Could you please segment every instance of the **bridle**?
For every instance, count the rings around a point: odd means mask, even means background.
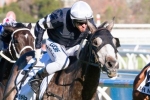
[[[86,46],[85,44],[84,48],[87,47],[86,50],[90,50],[87,52],[89,52],[89,56],[87,61],[80,59],[79,55],[79,51],[80,52],[82,47],[83,41],[82,41],[80,46],[79,49],[77,56],[78,60],[82,62],[83,63],[85,63],[87,67],[86,66],[86,71],[88,69],[88,65],[93,65],[91,66],[97,67],[101,69],[102,67],[107,73],[111,73],[108,71],[108,68],[106,68],[105,63],[103,66],[101,63],[98,59],[99,59],[99,55],[98,57],[97,53],[104,45],[108,44],[113,45],[111,46],[115,49],[115,53],[119,52],[117,50],[117,49],[112,42],[108,41],[111,43],[109,43],[104,40],[104,41],[101,45],[97,47],[93,45],[92,44],[93,37],[94,38],[98,37],[99,34],[96,34],[97,31],[101,31],[104,30],[109,31],[105,28],[102,28],[98,29],[95,33],[91,35],[90,39],[87,41],[86,42]]]
[[[31,34],[30,29],[26,28],[20,28],[22,29],[18,29],[13,32],[11,36],[11,41],[10,41],[8,49],[11,56],[13,57],[11,49],[11,45],[13,47],[13,51],[14,50],[16,55],[14,55],[18,58],[17,59],[21,56],[21,54],[24,50],[29,49],[33,50],[35,49],[30,46],[25,46],[21,49],[19,53],[17,51],[15,45],[14,38],[13,38],[15,33],[18,33],[16,32],[25,30],[29,31]],[[0,53],[1,56],[11,63],[15,63],[17,61],[10,59],[12,58],[7,57],[3,52],[2,50]]]
[[[88,65],[92,65],[100,68],[101,64],[98,60],[98,56],[92,49],[92,42],[90,41],[91,42],[87,41],[86,42],[86,46],[85,44],[84,48],[87,47],[88,47],[86,50],[88,49],[90,53],[89,56],[88,61],[82,60],[79,56],[79,54],[82,48],[83,41],[82,41],[79,48],[77,56],[77,59],[83,63],[86,63]],[[93,52],[95,60],[94,62],[91,58]]]

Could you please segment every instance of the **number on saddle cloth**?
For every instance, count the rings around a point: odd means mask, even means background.
[[[150,95],[150,88],[149,90],[150,82],[150,68],[148,68],[147,71],[146,76],[142,83],[141,83],[137,89],[138,91],[143,93],[146,94]]]

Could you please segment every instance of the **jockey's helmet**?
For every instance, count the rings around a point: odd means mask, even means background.
[[[13,11],[9,11],[8,13],[7,11],[6,17],[13,18],[11,19],[16,20],[16,16],[14,12]]]
[[[14,12],[13,11],[9,11],[6,15],[6,16],[3,20],[2,25],[6,26],[10,25],[8,26],[13,26],[13,23],[16,23],[16,16]]]
[[[72,7],[71,6],[70,16],[73,22],[73,24],[76,22],[86,22],[87,19],[89,19],[93,18],[93,12],[91,8],[86,2],[82,1],[76,1],[78,2],[74,3]]]
[[[17,22],[13,19],[9,17],[7,17],[3,19],[3,21],[2,25],[7,26],[13,26],[14,22],[15,23]]]

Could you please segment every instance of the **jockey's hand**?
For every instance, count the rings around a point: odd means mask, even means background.
[[[40,60],[42,56],[41,51],[41,49],[36,49],[35,52],[35,57],[37,60],[38,62]]]

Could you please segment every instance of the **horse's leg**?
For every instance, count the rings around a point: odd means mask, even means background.
[[[0,100],[2,100],[4,91],[4,87],[5,88],[3,84],[0,82]]]
[[[19,72],[18,70],[18,66],[16,65],[14,65],[11,72],[11,76],[6,85],[6,87],[4,93],[4,97],[8,94],[11,89],[15,86],[15,83],[14,83],[17,76]],[[6,99],[7,100],[14,100],[14,98],[16,94],[16,93],[17,92],[15,88],[8,96]]]
[[[4,58],[1,58],[0,65],[0,82],[4,81],[3,80],[3,79],[5,68],[4,66],[5,60]]]

